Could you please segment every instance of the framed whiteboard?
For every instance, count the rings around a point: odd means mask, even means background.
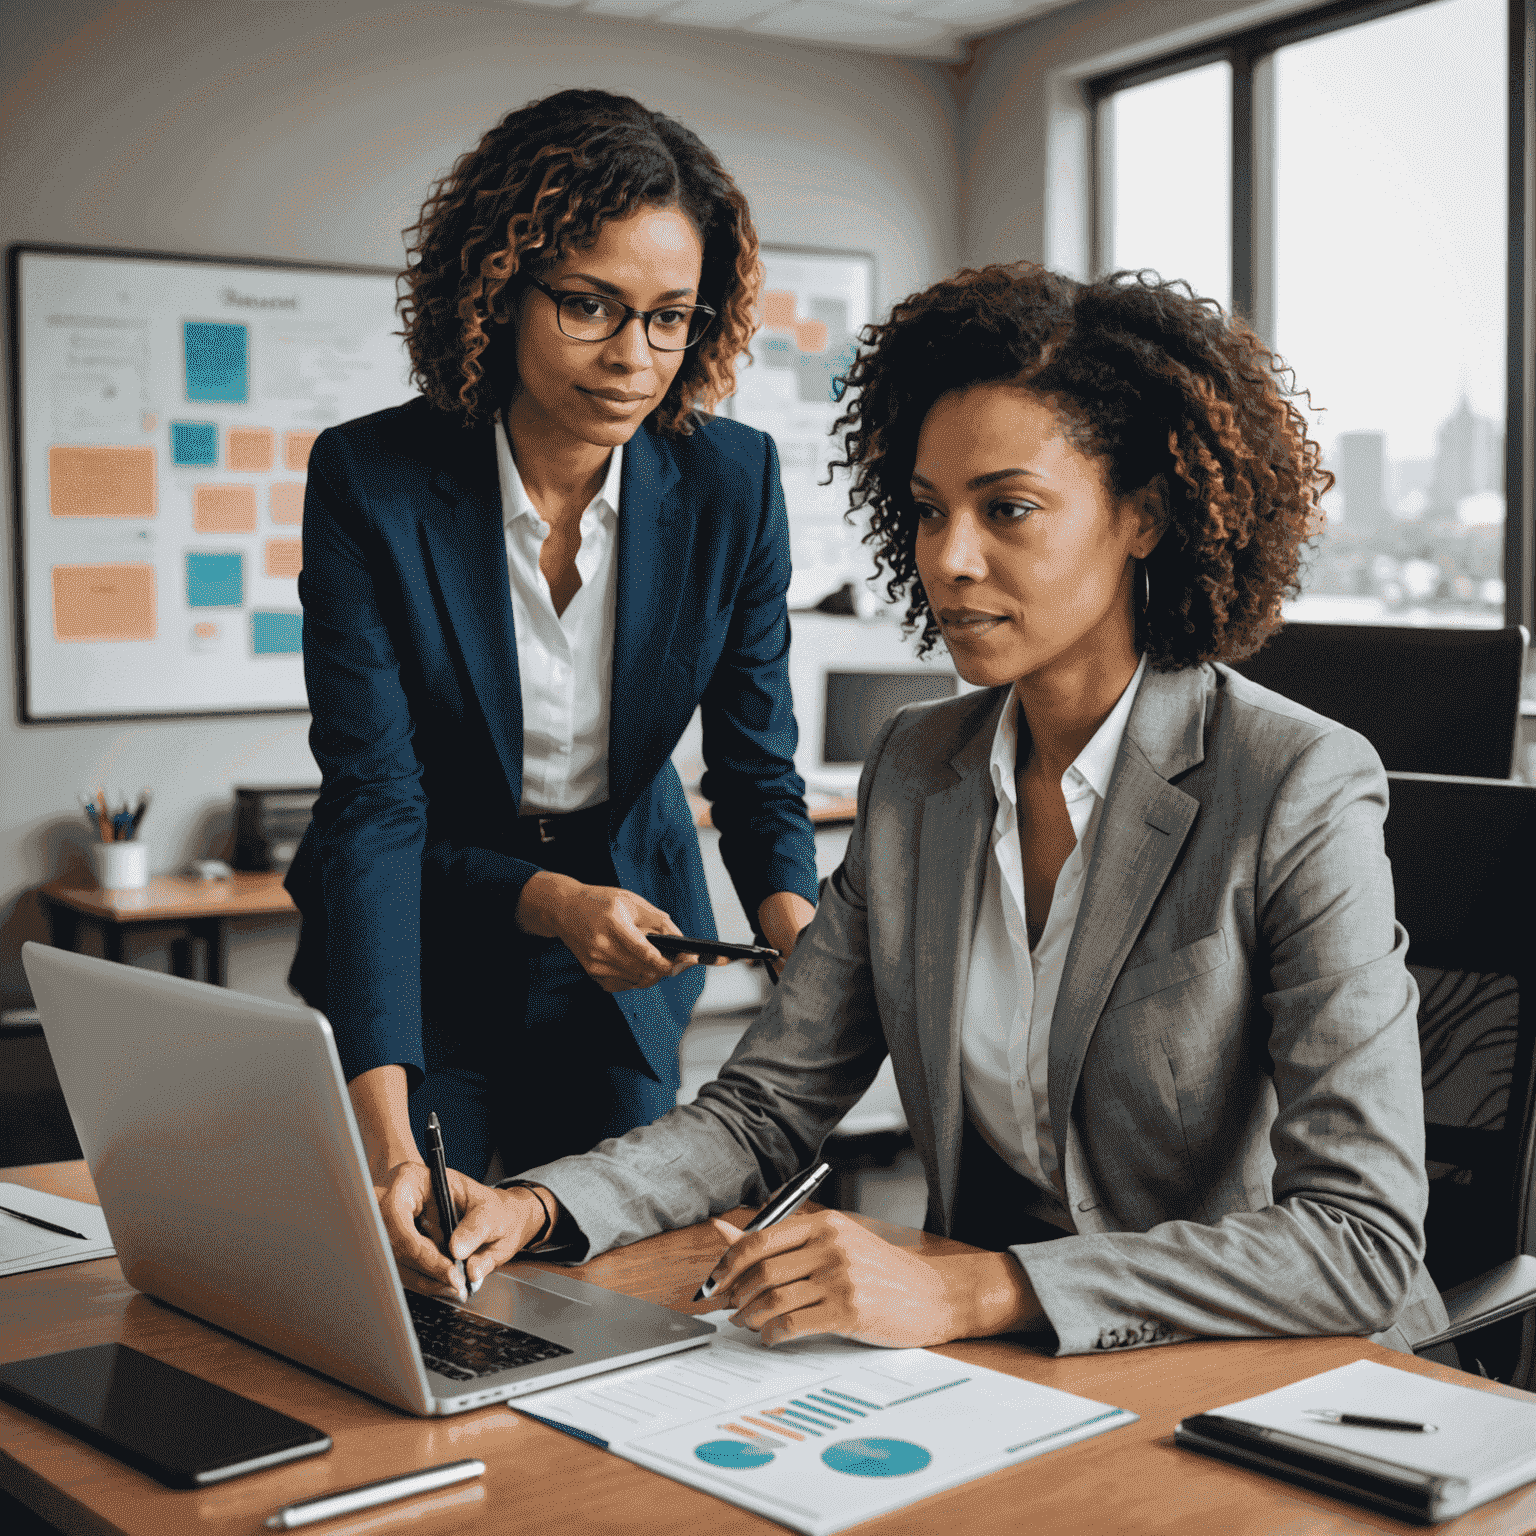
[[[298,584],[306,459],[315,436],[328,425],[400,403],[412,395],[395,313],[395,274],[392,270],[26,245],[10,248],[15,537],[21,718],[30,722],[304,711]]]
[[[765,271],[752,365],[738,368],[736,392],[725,405],[729,416],[770,433],[778,447],[791,536],[793,575],[788,599],[791,607],[812,604],[847,581],[859,582],[873,573],[873,559],[844,515],[848,508],[848,476],[840,471],[825,485],[828,463],[839,452],[829,432],[841,409],[836,381],[856,357],[858,333],[874,318],[875,263],[872,254],[764,244],[760,251]]]

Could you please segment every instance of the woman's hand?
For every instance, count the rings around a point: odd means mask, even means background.
[[[759,1331],[764,1343],[774,1344],[817,1334],[834,1334],[876,1345],[910,1348],[1028,1328],[1044,1317],[1024,1270],[1012,1255],[983,1252],[928,1258],[891,1245],[841,1212],[795,1215],[761,1232],[745,1234],[717,1218],[712,1224],[732,1245],[715,1269],[718,1304],[735,1309],[734,1323]]]
[[[441,1251],[441,1233],[427,1165],[419,1161],[403,1161],[391,1169],[374,1189],[403,1284],[414,1291],[460,1301],[467,1300],[455,1261],[463,1260],[470,1290],[475,1290],[494,1267],[507,1262],[540,1232],[546,1221],[545,1206],[530,1188],[499,1189],[485,1186],[450,1168],[449,1185],[461,1217],[450,1244],[452,1260]]]
[[[671,960],[647,941],[646,933],[681,933],[668,915],[638,895],[617,887],[587,885],[563,875],[541,870],[525,884],[515,914],[519,928],[536,935],[561,939],[592,978],[607,992],[649,987],[666,977],[678,975],[698,960],[686,955]]]
[[[800,933],[810,922],[815,914],[815,906],[797,893],[782,891],[773,893],[761,902],[758,909],[758,927],[768,946],[778,950],[782,958],[776,964],[776,969],[781,972],[785,962],[795,946]]]

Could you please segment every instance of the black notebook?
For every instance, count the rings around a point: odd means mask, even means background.
[[[1536,1479],[1536,1398],[1457,1384],[1361,1359],[1280,1389],[1180,1421],[1174,1433],[1177,1443],[1424,1523],[1449,1519]],[[1344,1415],[1426,1427],[1411,1429],[1325,1421],[1320,1414]]]

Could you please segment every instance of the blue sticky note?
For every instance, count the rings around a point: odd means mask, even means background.
[[[183,324],[186,385],[186,399],[193,402],[246,402],[248,395],[248,327],[241,323],[189,322]]]
[[[302,653],[302,615],[299,611],[257,610],[251,614],[253,652],[257,655],[285,655]]]
[[[243,556],[238,553],[189,553],[186,557],[188,605],[193,608],[216,607],[239,607],[243,601]]]
[[[214,423],[174,421],[170,425],[171,456],[173,464],[189,466],[216,466],[218,461],[218,441],[217,428]]]

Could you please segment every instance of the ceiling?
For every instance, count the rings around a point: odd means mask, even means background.
[[[965,42],[1062,8],[1073,0],[500,0],[511,8],[597,15],[819,45],[956,62],[965,57]]]

